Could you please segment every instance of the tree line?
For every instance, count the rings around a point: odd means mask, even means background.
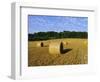
[[[51,31],[47,32],[39,32],[32,34],[33,33],[30,34],[29,32],[28,37],[29,42],[30,41],[34,41],[45,40],[54,39],[67,38],[88,38],[88,33],[86,32],[80,32],[72,31],[68,31],[58,32]]]

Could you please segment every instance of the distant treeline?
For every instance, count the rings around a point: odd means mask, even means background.
[[[29,41],[33,41],[46,40],[53,39],[66,38],[87,38],[88,37],[88,33],[86,32],[78,32],[72,31],[68,31],[58,32],[51,31],[47,32],[39,32],[32,34],[28,34],[28,39]]]

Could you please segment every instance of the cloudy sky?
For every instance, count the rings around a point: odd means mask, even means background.
[[[88,17],[82,17],[68,16],[47,16],[43,15],[45,16],[39,15],[29,15],[28,18],[28,25],[29,33],[40,32],[55,31],[55,32],[68,31],[86,31],[87,33],[88,25]]]

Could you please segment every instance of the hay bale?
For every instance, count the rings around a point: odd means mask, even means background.
[[[49,53],[55,57],[59,56],[59,53],[60,55],[63,49],[63,42],[51,42],[49,45]]]
[[[37,42],[37,47],[43,47],[44,45],[44,43],[42,42]]]

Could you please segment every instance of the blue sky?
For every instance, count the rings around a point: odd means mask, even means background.
[[[88,17],[81,17],[67,16],[53,16],[39,15],[29,15],[28,18],[28,25],[29,33],[40,32],[55,31],[55,32],[68,31],[86,31],[87,33],[88,25]]]

